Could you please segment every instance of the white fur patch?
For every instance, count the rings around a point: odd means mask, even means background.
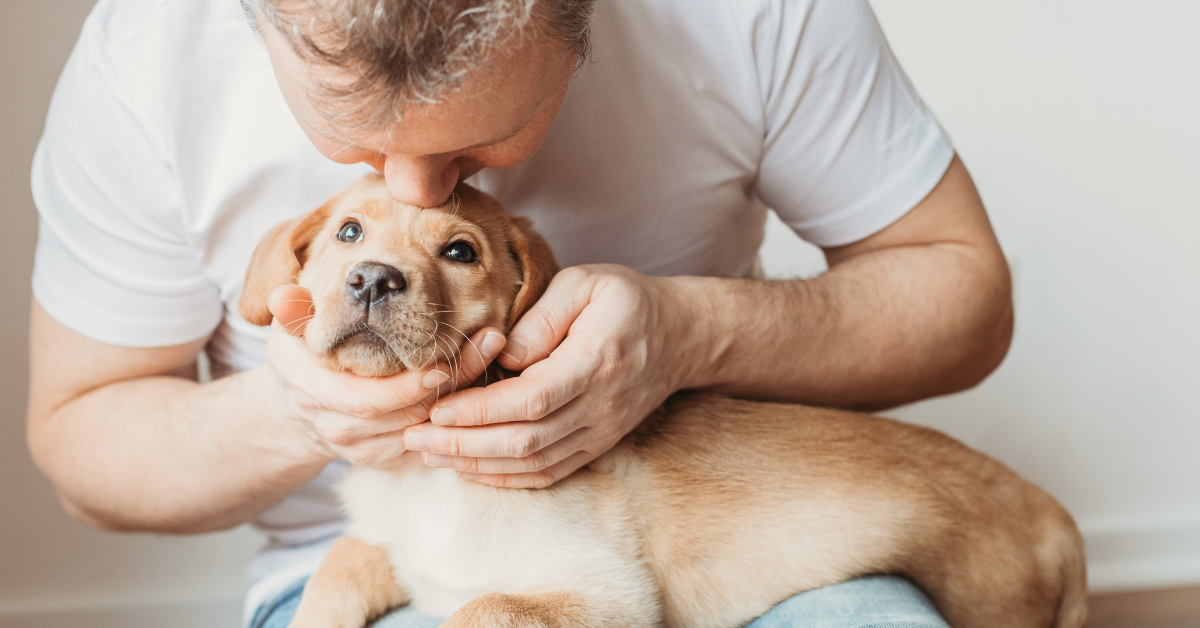
[[[387,549],[397,578],[412,596],[412,604],[424,614],[446,617],[475,598],[490,593],[525,594],[543,592],[572,592],[588,606],[594,619],[624,626],[654,626],[659,623],[658,590],[637,548],[641,546],[632,525],[613,526],[612,513],[599,513],[593,485],[583,482],[566,482],[545,491],[497,489],[461,480],[451,470],[420,468],[397,475],[358,467],[349,472],[339,489],[349,515],[348,534]]]

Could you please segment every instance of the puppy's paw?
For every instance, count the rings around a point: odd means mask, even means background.
[[[491,594],[480,597],[460,609],[448,620],[440,628],[584,628],[593,624],[587,620],[584,611],[571,594],[564,593],[525,595]]]

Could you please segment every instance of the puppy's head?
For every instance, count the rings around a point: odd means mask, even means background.
[[[558,268],[549,247],[541,236],[531,231],[527,219],[510,217],[494,199],[462,183],[446,205],[428,210],[394,202],[381,175],[369,175],[311,214],[282,223],[269,232],[254,253],[238,308],[243,318],[256,325],[270,325],[272,317],[266,306],[269,292],[280,285],[298,284],[311,292],[314,306],[304,336],[308,349],[329,367],[365,376],[383,376],[455,359],[469,335],[488,325],[507,330],[540,296]]]

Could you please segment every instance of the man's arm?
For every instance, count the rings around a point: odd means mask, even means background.
[[[32,457],[54,486],[69,513],[90,526],[111,530],[198,533],[234,527],[277,502],[318,474],[330,460],[341,457],[379,468],[394,468],[411,460],[401,442],[403,427],[426,419],[438,386],[447,386],[448,367],[440,364],[441,377],[426,370],[373,380],[323,369],[299,340],[274,325],[268,345],[271,363],[203,385],[194,381],[195,359],[205,340],[172,347],[143,349],[113,346],[84,337],[52,319],[35,300],[31,313],[31,379],[27,431]],[[489,341],[486,328],[473,339],[483,354],[464,358],[460,375],[473,381],[504,344]],[[290,307],[286,293],[275,300],[272,311]]]
[[[115,530],[149,530],[161,532],[197,533],[234,527],[317,475],[329,460],[327,453],[273,407],[269,394],[277,387],[265,365],[203,386],[194,380],[195,359],[205,340],[172,347],[141,349],[112,346],[87,338],[54,321],[35,300],[31,313],[31,380],[28,417],[28,440],[34,459],[54,485],[62,503],[73,516],[94,527]]]
[[[706,309],[695,323],[704,326],[703,343],[691,342],[696,370],[687,377],[689,387],[708,387],[736,394],[860,409],[881,409],[973,387],[998,366],[1007,351],[1014,327],[1009,270],[973,182],[963,163],[956,157],[937,187],[908,214],[884,230],[857,243],[826,250],[830,271],[810,280],[774,281],[738,281],[697,278],[678,279],[679,289]]]
[[[744,396],[874,410],[964,389],[978,383],[1002,361],[1013,333],[1009,271],[966,166],[956,157],[936,188],[903,218],[868,239],[826,252],[831,269],[810,280],[770,281],[691,277],[653,278],[616,265],[566,268],[512,331],[501,365],[523,374],[481,389],[463,390],[437,404],[430,423],[408,428],[430,439],[426,464],[454,468],[481,482],[506,487],[546,487],[611,448],[670,394],[678,389],[707,388]]]

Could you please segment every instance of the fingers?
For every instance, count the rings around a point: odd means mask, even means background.
[[[313,424],[317,435],[332,445],[345,448],[358,445],[365,441],[382,435],[393,434],[394,444],[399,448],[403,448],[403,439],[402,430],[420,420],[413,421],[405,417],[362,419],[331,413]]]
[[[576,431],[574,412],[533,422],[469,427],[447,427],[425,423],[409,428],[405,435],[405,446],[411,450],[460,457],[525,458],[538,453]]]
[[[397,431],[381,434],[346,447],[334,447],[335,451],[339,457],[361,465],[380,470],[397,472],[410,468],[418,468],[423,466],[420,453],[406,450],[402,442],[402,432]]]
[[[500,359],[500,363],[504,368],[515,371],[521,371],[549,356],[551,352],[566,336],[571,325],[589,302],[592,285],[591,274],[579,268],[569,268],[557,274],[535,305],[525,313],[509,333],[507,346]]]
[[[485,387],[464,390],[439,402],[430,415],[433,424],[445,426],[472,426],[519,422],[537,421],[547,416],[584,392],[600,364],[600,357],[585,338],[573,337],[566,340],[552,359],[539,362],[525,370],[520,377],[507,379]]]
[[[311,295],[307,289],[294,284],[281,286],[273,290],[268,297],[268,310],[290,335],[297,336],[303,336],[308,322],[315,313]]]
[[[514,474],[538,472],[553,466],[575,454],[584,450],[589,438],[590,428],[583,427],[547,447],[522,458],[501,458],[449,456],[432,452],[424,452],[423,462],[428,466],[449,468],[460,472],[480,474]]]
[[[594,459],[594,455],[585,451],[581,451],[551,467],[538,472],[513,474],[484,474],[458,473],[460,478],[500,488],[515,488],[538,489],[547,488],[567,476]]]

